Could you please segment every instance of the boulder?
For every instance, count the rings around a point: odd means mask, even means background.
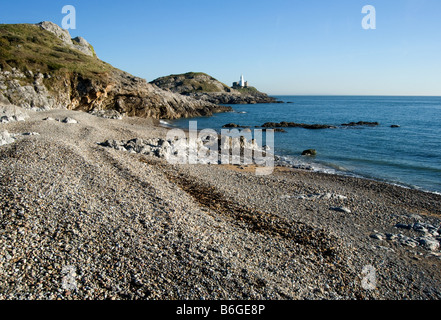
[[[344,213],[350,214],[351,212],[351,210],[345,207],[334,207],[332,208],[331,209],[331,210],[339,212]]]
[[[427,250],[432,251],[438,251],[440,247],[440,242],[432,238],[428,237],[421,237],[417,239],[420,245]]]
[[[225,128],[242,128],[242,126],[232,123],[228,123],[230,124],[226,124],[222,127]]]
[[[5,132],[0,132],[0,146],[1,146],[13,143],[15,140],[14,136],[9,133],[8,131],[3,131]]]
[[[68,117],[64,119],[60,122],[67,124],[77,124],[78,122],[78,121],[69,117]]]
[[[314,149],[310,149],[306,150],[302,152],[302,156],[315,156],[317,155],[317,151]]]
[[[37,26],[38,26],[45,30],[50,32],[65,43],[67,45],[72,45],[72,42],[70,34],[68,30],[63,29],[56,24],[49,21],[44,21],[37,24]]]
[[[73,47],[76,49],[89,56],[94,56],[95,54],[94,49],[93,51],[92,47],[84,38],[80,37],[75,37],[77,38],[72,39]]]

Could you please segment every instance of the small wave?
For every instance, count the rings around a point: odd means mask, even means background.
[[[278,164],[282,166],[305,170],[313,172],[323,173],[342,176],[363,179],[385,183],[394,186],[411,190],[417,190],[423,192],[437,195],[441,196],[441,192],[429,190],[420,187],[415,185],[409,185],[402,182],[393,181],[376,177],[370,177],[362,175],[352,172],[345,168],[337,165],[332,164],[328,164],[314,163],[303,161],[297,158],[286,156],[282,157],[278,156]]]
[[[159,120],[160,125],[167,127],[171,127],[172,125],[168,122],[164,120]]]
[[[320,164],[321,163],[303,161],[297,158],[289,157],[290,156],[286,156],[284,157],[279,157],[279,164],[283,166],[293,167],[293,168],[306,170],[314,172],[319,172],[331,174],[338,174],[338,171],[334,168]]]

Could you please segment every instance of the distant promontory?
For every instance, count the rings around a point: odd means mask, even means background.
[[[200,72],[188,72],[190,73],[171,75],[159,78],[151,82],[150,83],[155,85],[161,89],[187,96],[215,104],[247,104],[270,103],[279,103],[276,99],[267,95],[257,90],[256,88],[247,86],[241,87],[230,87],[207,74]]]

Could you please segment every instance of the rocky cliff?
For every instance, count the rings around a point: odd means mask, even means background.
[[[240,89],[234,89],[228,86],[214,78],[204,73],[199,73],[192,72],[184,74],[172,75],[159,78],[150,83],[153,84],[160,88],[174,93],[178,93],[182,95],[187,96],[203,101],[210,102],[216,104],[245,104],[268,103],[273,103],[278,102],[273,98],[268,96],[267,94],[263,93],[252,87]]]
[[[69,32],[50,22],[36,24],[0,25],[0,105],[12,105],[34,110],[58,108],[64,108],[89,112],[93,110],[115,110],[128,116],[133,116],[172,119],[197,116],[208,116],[216,112],[227,112],[230,108],[218,106],[208,101],[198,100],[158,88],[144,80],[117,69],[98,59],[92,46],[82,37],[71,39]]]

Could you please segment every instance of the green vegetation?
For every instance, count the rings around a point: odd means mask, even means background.
[[[243,88],[235,88],[235,89],[243,94],[248,94],[259,93],[259,92],[256,88],[252,87],[245,87]]]
[[[184,74],[176,74],[160,78],[154,81],[158,81],[164,83],[176,83],[179,87],[186,88],[186,91],[181,93],[187,94],[190,93],[200,93],[229,92],[231,89],[226,85],[220,82],[216,79],[205,73],[201,72],[189,72]]]
[[[51,33],[35,25],[27,24],[17,24],[15,25],[0,25],[0,67],[4,70],[9,70],[15,68],[24,72],[28,70],[36,72],[49,73],[53,76],[71,74],[77,74],[85,78],[98,79],[102,78],[110,71],[114,69],[112,66],[94,57],[87,56],[76,50],[68,47],[59,39]]]

